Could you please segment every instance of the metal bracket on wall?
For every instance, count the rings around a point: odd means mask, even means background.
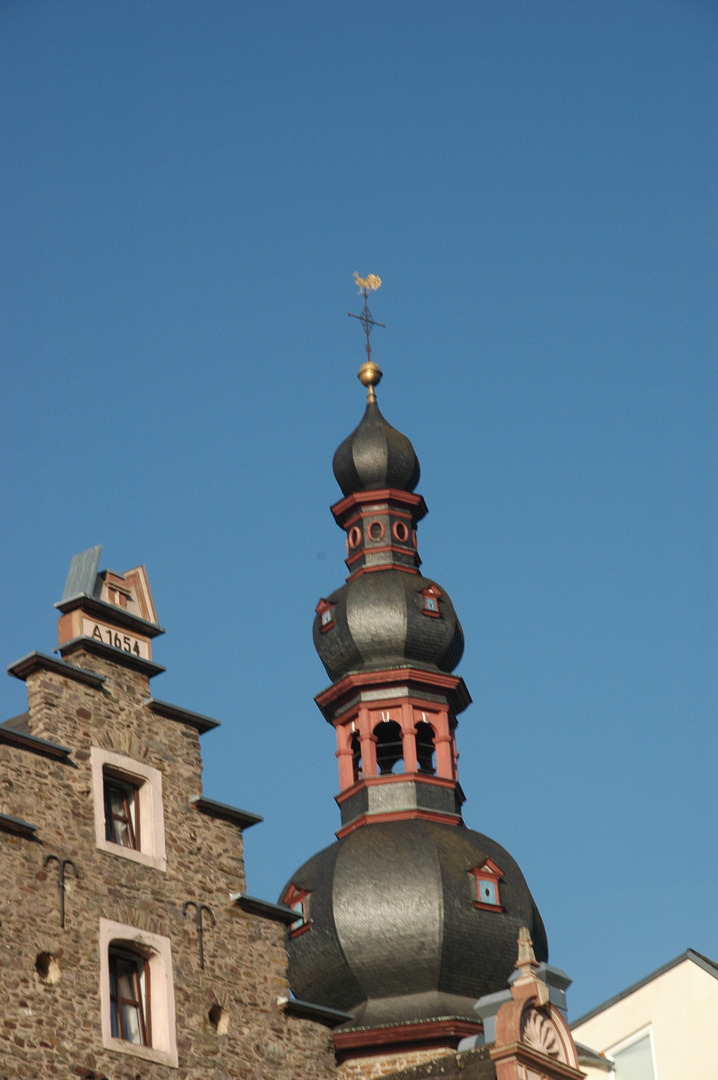
[[[50,862],[56,861],[58,865],[58,882],[60,893],[60,905],[61,927],[65,928],[65,879],[66,869],[68,866],[72,868],[75,878],[79,880],[79,873],[76,865],[72,859],[61,859],[58,855],[50,854],[44,858],[43,868],[47,867]]]
[[[186,916],[188,907],[194,907],[196,914],[196,921],[199,944],[200,967],[204,969],[205,965],[204,958],[203,937],[204,933],[203,922],[203,913],[206,912],[211,919],[212,925],[216,927],[216,921],[212,910],[205,904],[198,904],[193,901],[188,901],[184,904],[183,911],[183,916]]]

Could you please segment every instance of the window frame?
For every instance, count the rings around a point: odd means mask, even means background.
[[[116,776],[109,770],[103,768],[103,787],[105,822],[105,837],[107,841],[132,850],[142,850],[140,828],[139,801],[139,789],[137,785],[120,776]],[[106,834],[115,832],[114,826],[115,820],[125,822],[130,843],[125,844]],[[121,792],[123,804],[127,811],[122,815],[116,813],[109,797],[111,791]]]
[[[162,774],[160,770],[116,752],[92,746],[91,751],[91,761],[95,819],[96,845],[99,850],[117,857],[125,858],[166,872],[166,856],[164,818],[162,794]],[[106,787],[111,787],[113,782],[133,788],[135,792],[135,833],[136,847],[125,846],[113,840],[107,840]]]
[[[503,876],[502,870],[489,858],[485,858],[480,864],[468,871],[475,878],[476,886],[476,899],[472,901],[475,908],[494,912],[503,912],[503,907],[501,903],[499,884]],[[482,882],[490,883],[494,889],[495,903],[489,903],[482,899],[481,890]]]
[[[311,925],[311,921],[308,917],[307,912],[307,900],[310,894],[309,890],[299,888],[293,882],[286,893],[283,902],[288,907],[292,908],[297,914],[297,919],[289,925],[289,937],[294,938],[310,929]]]
[[[335,604],[322,597],[316,606],[315,610],[319,617],[319,628],[321,633],[325,633],[330,630],[335,626],[332,611]]]
[[[615,1043],[604,1051],[607,1057],[611,1060],[614,1065],[620,1065],[620,1062],[616,1063],[614,1056],[626,1050],[647,1037],[649,1041],[653,1074],[653,1080],[657,1080],[658,1076],[655,1048],[652,1025],[650,1023],[637,1031]]]
[[[108,961],[110,977],[110,1018],[112,1037],[119,1038],[136,1046],[152,1047],[151,1010],[147,1006],[151,999],[151,980],[149,963],[144,956],[126,949],[110,945],[108,952]],[[139,1020],[140,1041],[138,1042],[124,1034],[124,1011],[122,1007],[126,1003],[136,1010]],[[134,998],[124,998],[119,988],[121,975],[119,968],[120,963],[132,966],[131,978],[134,990]],[[113,1029],[115,1025],[121,1034],[115,1035]],[[116,989],[113,995],[113,981]]]
[[[422,598],[422,614],[434,618],[441,618],[441,612],[439,608],[439,599],[443,596],[442,592],[436,585],[432,584],[419,591],[419,594]]]
[[[178,1067],[173,970],[170,939],[138,928],[101,918],[99,939],[100,955],[100,983],[102,1039],[105,1049],[174,1067]],[[124,957],[137,962],[138,969],[142,965],[144,980],[144,999],[145,1045],[112,1034],[113,1006],[111,988],[111,966],[113,957]]]

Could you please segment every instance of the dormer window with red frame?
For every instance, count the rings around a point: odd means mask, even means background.
[[[283,901],[286,906],[292,908],[297,914],[297,918],[290,926],[290,936],[295,937],[309,929],[311,924],[307,914],[307,901],[310,891],[299,888],[292,883],[285,896]]]
[[[493,911],[502,911],[499,894],[499,883],[502,877],[502,871],[491,859],[487,859],[469,872],[476,879],[477,899],[473,902],[476,908]]]
[[[433,617],[441,617],[438,601],[443,594],[436,585],[431,585],[420,591],[420,595],[423,599],[423,605],[422,614]]]
[[[320,629],[323,634],[335,626],[333,619],[332,612],[333,604],[322,597],[315,609],[320,618]]]

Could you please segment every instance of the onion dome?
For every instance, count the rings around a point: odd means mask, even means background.
[[[339,447],[334,455],[333,464],[334,475],[345,496],[359,492],[391,488],[412,492],[417,485],[420,475],[420,465],[411,441],[387,422],[380,411],[374,397],[368,401],[363,419],[355,430]]]
[[[383,572],[361,574],[352,578],[319,605],[313,628],[314,645],[331,680],[335,682],[350,673],[411,666],[433,671],[451,672],[461,660],[464,647],[463,631],[448,594],[431,580],[416,574],[388,570]],[[332,628],[327,633],[324,612],[329,610]],[[432,617],[437,610],[440,617]]]
[[[424,820],[401,820],[357,829],[308,860],[288,883],[281,897],[301,896],[301,923],[289,933],[289,982],[296,997],[349,1012],[355,1017],[348,1030],[456,1017],[476,1022],[474,1003],[481,996],[504,989],[515,966],[516,942],[521,926],[528,926],[539,961],[549,959],[542,920],[520,869],[508,852],[490,838],[462,827],[451,827]],[[489,895],[482,892],[482,881],[488,882]]]

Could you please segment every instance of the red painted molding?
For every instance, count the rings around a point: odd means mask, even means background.
[[[461,677],[409,667],[371,672],[359,672],[350,674],[328,688],[315,697],[315,701],[329,723],[334,723],[336,716],[334,707],[339,706],[345,698],[356,697],[356,691],[368,688],[394,687],[398,684],[407,684],[410,690],[409,699],[418,705],[423,702],[427,712],[436,709],[436,703],[422,698],[420,692],[423,687],[439,690],[445,695],[454,714],[460,713],[472,702],[464,682]],[[378,699],[373,703],[375,707],[379,707],[380,703]],[[414,687],[417,699],[411,691]],[[392,698],[393,705],[397,702]]]
[[[371,541],[368,544],[366,541],[363,547],[359,552],[352,548],[353,553],[344,561],[348,566],[359,558],[366,556],[368,554],[376,554],[388,552],[393,552],[405,556],[413,557],[416,554],[413,548],[407,547],[397,547],[396,545],[388,544],[381,545],[377,542]],[[377,568],[385,569],[389,564],[382,564],[382,566]]]
[[[364,814],[334,834],[340,839],[359,828],[367,825],[404,820],[414,820],[418,819],[457,826],[463,823],[460,815],[451,815],[417,809],[374,814]]]
[[[365,520],[372,520],[379,514],[383,514],[391,517],[405,519],[408,523],[413,523],[414,517],[410,512],[394,507],[389,507],[388,503],[376,503],[365,509],[361,508],[353,515],[342,522],[342,529],[347,530],[358,522]]]
[[[481,1033],[484,1027],[480,1021],[474,1022],[460,1018],[455,1018],[360,1030],[338,1031],[334,1033],[334,1043],[339,1063],[352,1057],[362,1057],[374,1054],[379,1048],[392,1050],[397,1052],[446,1046],[450,1049],[455,1049],[462,1038]]]
[[[359,492],[351,494],[332,506],[331,510],[337,522],[349,510],[354,507],[360,507],[370,504],[385,503],[390,501],[412,507],[413,511],[412,515],[415,521],[421,520],[428,512],[423,496],[396,489],[382,489],[374,491]]]

